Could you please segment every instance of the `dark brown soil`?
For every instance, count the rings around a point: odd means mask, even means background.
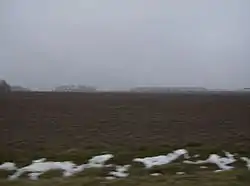
[[[22,92],[18,93],[12,93],[7,96],[0,98],[0,155],[3,154],[11,156],[23,152],[38,152],[47,149],[58,151],[73,149],[89,149],[99,147],[110,149],[118,147],[135,148],[166,146],[199,145],[238,145],[246,148],[250,148],[250,94],[223,93],[205,94],[150,94],[128,93],[63,93]]]

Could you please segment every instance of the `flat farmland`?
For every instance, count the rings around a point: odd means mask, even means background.
[[[156,154],[170,149],[182,147],[216,149],[225,149],[243,152],[250,154],[250,94],[246,93],[192,93],[164,94],[136,93],[66,93],[44,92],[14,92],[6,96],[0,98],[0,157],[2,161],[13,160],[22,162],[42,156],[53,157],[62,157],[62,159],[72,158],[76,161],[96,153],[107,152],[115,152],[128,155],[127,158],[133,153],[142,154]]]

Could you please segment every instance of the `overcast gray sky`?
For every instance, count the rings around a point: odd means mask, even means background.
[[[110,89],[124,89],[129,87],[150,85],[179,86],[201,86],[209,88],[235,88],[250,87],[250,0],[0,0],[0,78],[5,79],[10,83],[35,88],[48,88],[62,84],[79,84],[90,85]]]

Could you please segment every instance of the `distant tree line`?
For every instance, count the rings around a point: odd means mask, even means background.
[[[0,93],[6,93],[18,91],[18,92],[21,91],[31,91],[30,89],[22,87],[23,86],[12,86],[8,84],[5,80],[0,80]]]
[[[96,88],[91,86],[77,85],[61,85],[63,86],[59,86],[54,89],[55,92],[94,92],[98,90]]]
[[[8,83],[4,80],[0,80],[0,92],[1,94],[5,94],[11,92],[11,88],[9,84],[6,84]]]
[[[97,90],[96,88],[91,86],[77,85],[61,85],[63,86],[59,86],[53,89],[51,89],[51,91],[60,92],[96,92]],[[9,85],[5,80],[0,80],[0,92],[1,94],[5,94],[11,92],[26,92],[31,91],[30,89],[20,86],[17,85],[13,86]]]
[[[207,91],[207,89],[202,87],[138,87],[130,89],[131,92],[144,92],[161,93],[166,93],[171,92],[175,93],[180,92],[202,92]]]
[[[32,90],[29,89],[21,86],[15,85],[17,86],[11,86],[11,91],[16,92],[14,91],[23,92],[27,92]]]

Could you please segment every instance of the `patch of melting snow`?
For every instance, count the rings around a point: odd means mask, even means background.
[[[116,166],[116,170],[109,173],[109,175],[111,175],[118,178],[124,178],[129,176],[128,169],[132,166],[130,165],[126,165],[122,166]]]
[[[240,159],[246,162],[246,167],[247,165],[248,170],[250,170],[250,158],[244,157],[243,157]]]
[[[161,176],[163,174],[159,173],[153,173],[149,175],[153,176]]]
[[[39,176],[48,171],[53,170],[62,170],[63,172],[63,177],[68,177],[80,172],[81,172],[85,169],[90,168],[100,168],[104,167],[104,165],[109,159],[113,158],[113,155],[109,154],[105,154],[107,155],[102,155],[96,156],[89,160],[87,164],[80,165],[78,166],[75,164],[69,161],[61,162],[56,162],[48,161],[44,158],[37,160],[32,161],[32,164],[29,165],[24,167],[17,170],[13,175],[9,176],[9,180],[14,180],[21,176],[21,175],[25,173],[29,173],[28,175],[30,179],[34,180],[38,180]]]
[[[10,162],[6,162],[0,165],[0,170],[11,171],[13,171],[17,169],[16,165],[15,164],[15,163]]]
[[[110,172],[108,177],[104,177],[108,180],[113,180],[117,178],[125,178],[129,176],[128,172],[131,165],[126,165],[122,166],[110,164],[106,165],[107,161],[114,157],[112,154],[104,154],[92,158],[85,164],[77,165],[70,161],[58,162],[48,161],[44,158],[36,160],[33,160],[31,164],[27,166],[18,169],[15,164],[11,162],[7,162],[0,165],[0,170],[11,171],[16,171],[13,175],[9,176],[9,180],[14,180],[19,178],[22,174],[27,173],[29,179],[34,180],[38,180],[41,175],[48,171],[53,170],[58,170],[62,171],[62,177],[69,177],[86,169],[91,168],[113,167],[116,169]],[[187,159],[182,162],[184,163],[197,165],[208,164],[208,163],[217,165],[219,169],[214,171],[216,173],[221,172],[226,170],[230,170],[234,168],[231,164],[236,162],[235,155],[228,152],[224,152],[226,156],[222,157],[216,154],[212,154],[205,160],[192,161],[186,160],[190,158],[186,149],[180,149],[166,155],[162,155],[153,157],[136,158],[132,161],[139,162],[144,164],[145,168],[151,168],[154,166],[158,166],[168,164],[172,162],[181,157]],[[242,157],[241,160],[246,162],[246,166],[250,171],[250,159],[246,157]],[[160,176],[162,173],[152,173],[151,176]],[[185,174],[185,172],[176,172],[177,175],[181,175]],[[204,166],[200,166],[201,169],[205,169],[209,167]],[[200,155],[194,155],[193,158],[198,158]]]
[[[115,180],[117,178],[112,176],[106,176],[108,177],[104,177],[108,180]]]
[[[99,155],[94,157],[89,160],[88,165],[95,168],[96,166],[96,168],[101,167],[103,167],[105,163],[109,160],[114,157],[112,154],[106,154],[102,155]]]
[[[199,158],[201,156],[198,154],[196,154],[192,157],[195,158]]]
[[[219,169],[212,172],[217,173],[223,172],[223,170]]]
[[[176,172],[176,175],[184,175],[186,173],[184,172]]]
[[[209,167],[205,166],[200,166],[201,169],[207,169]]]
[[[33,173],[29,173],[28,176],[31,180],[38,180],[40,175],[44,173],[38,172],[31,172]]]
[[[191,161],[187,160],[183,161],[184,163],[189,164],[195,164],[197,165],[202,164],[206,164],[208,163],[217,165],[220,169],[221,171],[230,170],[234,168],[235,167],[229,165],[233,163],[237,161],[236,160],[233,155],[228,152],[224,152],[226,157],[220,157],[220,156],[216,154],[212,154],[208,157],[209,158],[205,160]]]
[[[69,161],[61,162],[55,162],[47,161],[43,160],[45,161],[33,161],[32,164],[29,165],[19,169],[12,175],[10,176],[9,177],[10,180],[14,180],[21,176],[21,175],[25,173],[29,173],[30,178],[34,180],[38,179],[39,176],[44,173],[51,170],[61,170],[63,171],[63,175],[67,175],[73,172],[73,171],[76,166],[75,164]],[[33,173],[35,174],[32,174]]]
[[[146,168],[151,168],[155,166],[158,166],[168,164],[172,162],[182,156],[184,156],[185,159],[188,159],[189,157],[187,150],[183,149],[178,149],[180,150],[175,150],[175,151],[166,155],[162,155],[153,157],[140,158],[136,158],[132,161],[142,163],[144,164]]]
[[[32,163],[39,163],[44,162],[48,159],[44,158],[40,158],[42,159],[34,160],[33,159]]]

